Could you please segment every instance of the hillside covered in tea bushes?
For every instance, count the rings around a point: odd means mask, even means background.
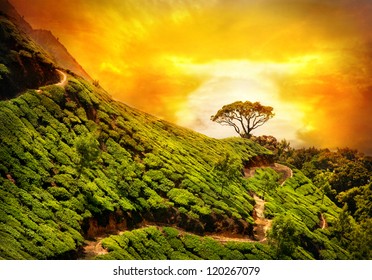
[[[87,83],[71,77],[65,89],[58,86],[41,87],[41,93],[32,90],[15,99],[1,102],[0,116],[1,122],[1,178],[2,220],[4,227],[3,245],[12,246],[15,251],[25,248],[32,251],[22,253],[26,256],[48,257],[71,250],[82,244],[84,231],[90,236],[113,220],[121,226],[121,220],[132,226],[144,219],[178,224],[188,230],[201,233],[208,231],[235,231],[241,233],[249,232],[254,201],[245,190],[239,174],[223,187],[222,182],[226,181],[221,172],[214,169],[215,164],[228,153],[236,156],[237,168],[251,157],[269,152],[259,146],[241,139],[215,140],[167,123],[111,100],[101,91],[92,89]],[[44,239],[52,248],[38,246]],[[3,250],[10,255],[13,250]],[[225,223],[219,224],[225,218]]]
[[[202,236],[210,234],[230,235],[254,237],[254,205],[253,193],[260,195],[267,201],[265,213],[270,219],[284,214],[290,218],[296,231],[296,248],[284,257],[305,258],[348,258],[348,253],[331,240],[333,234],[327,229],[319,229],[319,214],[323,212],[329,226],[335,223],[341,210],[326,197],[322,203],[322,194],[299,170],[281,186],[278,182],[280,175],[270,168],[257,170],[253,178],[244,178],[241,171],[244,165],[258,157],[270,158],[270,152],[249,140],[238,138],[216,140],[163,121],[110,99],[102,89],[97,89],[79,78],[70,76],[66,88],[55,85],[42,87],[40,92],[33,90],[27,91],[19,97],[0,103],[1,202],[0,207],[1,257],[8,259],[31,259],[76,258],[87,240],[109,233],[115,234],[140,227],[147,223],[180,228],[189,234],[196,234],[193,240],[201,245],[209,241]],[[257,258],[276,258],[276,245],[253,242],[250,245]],[[154,243],[139,230],[133,232],[133,236],[140,234],[140,243],[148,250],[155,250]],[[126,249],[122,241],[120,246],[111,246],[112,242],[104,240],[103,245],[110,250],[119,250],[118,255],[130,256],[120,252]],[[181,256],[176,246],[167,257]],[[242,244],[234,244],[243,256],[248,254],[241,248]],[[125,238],[129,232],[122,236],[110,237],[116,240]],[[146,258],[141,254],[133,254],[132,258]],[[269,253],[262,255],[258,253],[260,248]],[[223,161],[228,161],[228,165],[219,169]],[[190,235],[176,236],[180,240]],[[233,244],[220,245],[227,248]],[[199,258],[206,257],[192,253]],[[161,230],[157,235],[164,235]]]
[[[43,86],[5,95],[4,101],[0,101],[0,259],[82,259],[86,258],[109,259],[348,259],[369,257],[368,236],[350,235],[348,226],[352,218],[296,167],[289,164],[293,171],[287,179],[272,167],[275,154],[252,140],[238,138],[214,139],[167,122],[113,100],[103,89],[79,77],[67,69],[58,68],[67,76],[67,83],[59,85],[57,67],[51,62],[50,71],[56,76]],[[35,43],[6,18],[1,18],[2,30],[12,30],[5,35],[12,42],[12,36],[21,36],[16,50],[9,51],[12,55]],[[14,74],[15,68],[11,68],[9,60],[2,60],[3,75]],[[89,243],[100,250],[87,254]],[[247,176],[244,169],[256,168],[252,176]],[[31,53],[31,57],[37,62],[39,53]],[[257,208],[259,197],[265,209]],[[2,88],[9,79],[0,79]]]

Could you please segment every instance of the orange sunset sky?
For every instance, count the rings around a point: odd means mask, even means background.
[[[235,135],[232,128],[221,126],[210,121],[210,117],[223,105],[239,100],[257,101],[274,108],[276,116],[253,134],[270,134],[280,139],[285,138],[297,146],[340,147],[348,146],[372,155],[372,75],[372,0],[207,0],[203,1],[185,0],[58,0],[9,0],[33,27],[51,30],[93,78],[99,80],[101,85],[116,99],[157,116],[213,137],[223,137]]]

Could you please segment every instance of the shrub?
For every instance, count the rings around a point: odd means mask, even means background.
[[[52,187],[48,188],[49,193],[51,193],[56,199],[61,201],[65,200],[69,200],[67,199],[71,198],[71,194],[63,187]]]
[[[181,206],[190,206],[196,204],[197,200],[195,196],[187,190],[183,189],[174,188],[170,190],[167,195],[171,201],[172,201]]]
[[[165,227],[162,229],[165,234],[166,237],[171,238],[177,237],[179,235],[179,231],[177,229],[170,227]]]

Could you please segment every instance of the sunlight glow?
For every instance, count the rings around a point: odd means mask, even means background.
[[[296,141],[296,131],[303,129],[305,125],[302,121],[303,119],[303,113],[296,104],[281,100],[279,96],[279,90],[272,76],[291,74],[298,66],[293,64],[241,61],[215,61],[211,63],[201,65],[181,63],[183,64],[177,64],[188,72],[209,77],[200,87],[193,92],[189,94],[187,102],[184,105],[177,113],[177,122],[184,126],[192,128],[202,133],[215,137],[236,136],[235,131],[229,127],[223,127],[210,121],[210,116],[214,114],[224,105],[240,100],[245,100],[258,101],[264,105],[274,106],[275,118],[271,120],[264,126],[258,129],[258,133],[269,134],[275,134],[292,141]]]

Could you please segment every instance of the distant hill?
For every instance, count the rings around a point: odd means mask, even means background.
[[[32,32],[32,28],[30,24],[21,16],[11,3],[7,0],[0,0],[0,12],[4,15],[8,16],[12,21],[14,23],[18,25],[21,30],[28,34]]]
[[[251,140],[239,138],[214,139],[157,118],[111,99],[107,92],[69,70],[61,70],[67,77],[67,83],[58,84],[59,78],[55,64],[48,60],[48,55],[6,16],[1,16],[1,44],[2,94],[8,100],[0,101],[0,259],[272,259],[355,259],[354,253],[367,243],[357,235],[359,243],[351,243],[354,237],[345,234],[353,223],[352,219],[299,170],[291,166],[283,174],[274,163],[272,152]],[[48,79],[36,79],[37,83],[29,84],[27,73],[31,73],[25,65],[49,69],[52,76]],[[15,94],[3,82],[12,80],[20,91]]]
[[[92,79],[89,75],[75,59],[68,51],[63,44],[60,43],[58,39],[53,35],[51,31],[47,30],[37,29],[33,29],[29,23],[23,18],[11,4],[8,0],[0,0],[0,12],[1,12],[11,18],[14,24],[18,25],[21,30],[27,34],[31,38],[48,53],[51,59],[54,63],[60,67],[70,70],[87,80],[92,81]]]
[[[51,59],[50,56],[25,33],[21,30],[6,16],[0,15],[1,26],[0,31],[0,99],[6,99],[14,97],[23,90],[30,88],[37,88],[40,86],[57,82],[60,76],[55,72],[56,66]]]
[[[52,57],[54,62],[63,68],[68,69],[87,80],[88,81],[92,81],[92,79],[89,75],[75,59],[68,51],[63,44],[60,43],[58,39],[53,35],[51,31],[47,30],[38,29],[34,29],[30,34],[31,38],[45,49]]]

